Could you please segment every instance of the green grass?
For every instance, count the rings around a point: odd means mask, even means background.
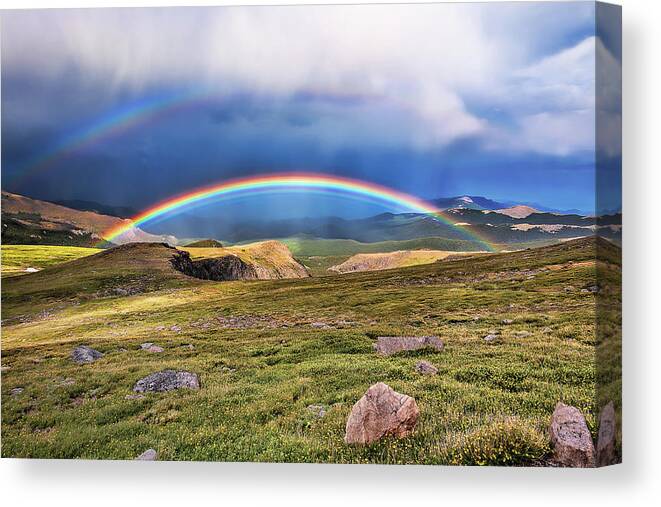
[[[237,282],[212,282],[185,278],[164,269],[160,252],[140,268],[132,257],[104,264],[102,255],[3,282],[3,335],[2,414],[2,457],[131,459],[152,446],[168,460],[279,461],[362,463],[483,464],[517,465],[542,462],[549,454],[547,431],[550,415],[558,399],[581,408],[594,434],[598,409],[595,360],[595,294],[579,290],[596,283],[595,243],[584,241],[536,250],[463,259],[394,270],[294,280]],[[371,384],[381,381],[416,399],[421,415],[414,435],[401,440],[387,439],[366,447],[346,446],[343,441],[345,423],[352,406]],[[185,369],[200,374],[201,390],[151,394],[140,400],[125,400],[137,379],[166,368]],[[440,335],[447,344],[442,353],[421,352],[384,358],[376,355],[371,346],[378,335]],[[77,366],[68,359],[72,348],[85,343],[106,354],[94,364]],[[126,277],[140,281],[142,292],[129,296],[106,295],[110,283],[125,283]],[[426,359],[439,368],[438,376],[422,376],[413,371],[416,360]],[[327,416],[318,420],[305,408],[313,403],[327,406]],[[163,354],[150,354],[138,348],[146,340],[166,348]],[[604,262],[615,274],[620,270],[617,254],[611,252]],[[481,338],[495,328],[501,335],[496,343],[485,343]],[[241,319],[238,328],[227,327],[232,317]],[[25,390],[16,396],[9,393],[17,386]],[[515,321],[509,325],[500,324],[506,318]],[[311,326],[322,321],[328,328]]]
[[[51,266],[97,253],[101,250],[100,249],[83,247],[67,246],[31,245],[2,245],[0,249],[2,257],[2,276],[14,276],[20,274],[24,274],[26,269],[30,267],[38,269],[42,269]]]

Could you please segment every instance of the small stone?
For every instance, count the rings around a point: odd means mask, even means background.
[[[353,407],[346,424],[345,442],[349,444],[368,444],[390,435],[402,438],[412,433],[416,425],[419,414],[419,410],[415,401],[412,397],[396,392],[384,383],[380,382],[371,386]]]
[[[512,319],[504,319],[500,322],[502,322],[502,324],[507,325],[514,323]]]
[[[564,286],[564,291],[567,292],[571,292],[575,290],[576,289],[572,286],[566,286],[565,288]]]
[[[323,418],[326,414],[326,410],[325,406],[321,405],[309,405],[308,407],[307,405],[307,410],[312,413],[315,417],[319,418]]]
[[[100,352],[87,346],[79,346],[74,349],[71,354],[71,357],[74,362],[78,364],[84,364],[91,363],[104,356],[101,352]]]
[[[8,371],[12,368],[9,366],[1,366],[0,369],[0,373],[3,373]]]
[[[13,396],[17,396],[21,394],[24,390],[25,389],[21,387],[17,387],[10,390],[10,395]]]
[[[374,347],[379,354],[387,356],[404,351],[412,351],[427,348],[432,348],[441,351],[444,349],[444,342],[439,338],[435,336],[426,336],[422,337],[378,337]]]
[[[550,437],[554,450],[554,460],[560,464],[571,467],[595,467],[595,451],[593,442],[585,419],[578,408],[558,402],[553,413],[550,426]]]
[[[162,347],[155,345],[151,342],[141,344],[141,349],[151,353],[160,353],[165,351]]]
[[[490,343],[495,342],[498,338],[499,337],[495,334],[489,334],[485,336],[484,335],[483,339],[485,342]]]
[[[146,397],[142,394],[130,394],[125,396],[125,399],[130,400],[134,400],[143,399]]]
[[[153,461],[157,460],[158,456],[158,454],[156,450],[152,449],[148,449],[136,458],[135,459],[135,460],[148,461]]]
[[[597,465],[601,467],[611,465],[618,462],[616,451],[616,416],[613,401],[604,406],[600,414],[598,438],[597,443]]]
[[[426,360],[420,360],[415,365],[415,370],[419,373],[425,375],[434,375],[438,374],[438,369]]]
[[[71,378],[63,378],[65,379],[55,381],[56,387],[65,387],[70,386],[75,384],[75,379]]]
[[[199,378],[197,374],[185,371],[166,370],[154,373],[136,382],[133,391],[138,392],[161,392],[184,388],[196,390],[200,388]]]
[[[314,322],[310,324],[311,327],[321,329],[327,329],[331,327],[327,324],[323,322]]]
[[[181,330],[180,326],[176,325],[174,325],[170,327],[170,331],[177,332],[178,334]]]
[[[514,336],[520,338],[524,338],[532,335],[533,334],[527,331],[519,331],[514,333]]]

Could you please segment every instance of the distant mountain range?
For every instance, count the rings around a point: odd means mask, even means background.
[[[456,242],[466,249],[483,248],[483,244],[474,238],[479,237],[500,245],[527,244],[554,241],[591,235],[598,231],[600,235],[618,241],[621,237],[621,214],[606,215],[597,218],[574,213],[568,214],[543,211],[528,205],[511,205],[477,196],[462,196],[438,199],[432,202],[444,212],[445,220],[419,213],[385,213],[365,218],[313,217],[273,220],[224,221],[221,217],[200,217],[184,214],[162,222],[148,225],[146,231],[138,228],[123,237],[120,242],[143,241],[157,241],[177,244],[180,238],[208,237],[231,243],[251,242],[257,240],[295,238],[352,240],[364,243],[416,240],[422,238],[440,238]],[[100,233],[123,222],[123,218],[100,213],[99,209],[129,216],[135,212],[127,207],[106,206],[91,201],[60,201],[71,204],[74,208],[2,192],[2,242],[27,244],[34,243],[84,245],[96,244],[100,239]]]

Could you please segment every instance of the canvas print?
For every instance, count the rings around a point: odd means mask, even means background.
[[[26,458],[586,467],[611,465],[622,461],[621,332],[621,8],[585,1],[308,6],[18,10],[1,12],[2,284],[2,458]]]

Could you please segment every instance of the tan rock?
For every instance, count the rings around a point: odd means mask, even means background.
[[[427,348],[432,348],[441,351],[444,349],[444,342],[439,338],[435,336],[426,336],[422,337],[378,337],[374,347],[379,354],[387,356],[405,351],[412,351]]]
[[[575,407],[558,402],[553,413],[550,428],[550,436],[551,442],[554,447],[554,460],[560,464],[572,467],[595,467],[595,451],[591,436],[585,420],[580,410]]]
[[[600,415],[599,430],[597,444],[597,466],[606,466],[614,464],[618,462],[616,451],[616,416],[613,403],[612,401],[603,407]]]
[[[419,414],[419,410],[415,401],[412,397],[396,392],[384,383],[380,382],[370,387],[353,407],[346,424],[345,442],[349,444],[369,444],[389,435],[401,438],[410,434],[415,428]]]

